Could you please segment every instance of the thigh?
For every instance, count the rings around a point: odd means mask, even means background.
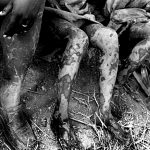
[[[129,35],[130,39],[144,39],[149,37],[150,35],[150,21],[146,23],[138,23],[134,24],[131,26]]]

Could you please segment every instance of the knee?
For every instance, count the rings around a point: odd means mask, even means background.
[[[88,37],[86,33],[82,30],[80,28],[72,27],[70,33],[71,38],[73,38],[84,39],[85,41],[88,40]]]
[[[77,52],[84,53],[87,48],[88,48],[89,42],[87,34],[82,30],[78,28],[72,28],[70,33],[69,40],[72,45],[70,46]]]
[[[98,28],[91,37],[91,42],[97,47],[101,49],[104,53],[104,54],[107,53],[118,53],[119,47],[118,40],[118,36],[116,32],[112,29],[104,27],[100,27],[102,28]]]
[[[104,48],[105,48],[104,52],[110,54],[108,55],[113,54],[117,57],[116,58],[120,56],[118,56],[119,50],[118,35],[117,34],[114,30],[107,28],[104,30],[106,31],[103,38]]]

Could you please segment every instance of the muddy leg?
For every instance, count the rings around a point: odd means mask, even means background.
[[[56,29],[58,34],[64,38],[67,38],[68,40],[66,48],[63,55],[63,65],[59,72],[58,79],[58,89],[59,107],[59,112],[60,118],[63,124],[63,127],[67,132],[62,135],[66,139],[68,139],[67,135],[66,133],[67,133],[69,129],[68,120],[68,107],[69,99],[72,83],[75,78],[76,74],[77,74],[81,59],[86,50],[88,46],[88,38],[86,34],[80,29],[74,26],[70,23],[66,21],[58,19],[57,20],[52,22],[51,24],[54,25],[55,29]]]
[[[64,128],[68,128],[68,124],[67,126],[68,120],[68,107],[70,92],[72,83],[78,71],[79,65],[83,55],[88,45],[88,39],[85,33],[81,30],[73,27],[74,28],[71,28],[70,34],[68,38],[69,42],[68,40],[67,46],[65,50],[63,58],[64,58],[63,65],[62,69],[60,70],[58,78],[59,80],[59,94],[60,102],[59,111],[61,119],[62,120],[64,124]]]
[[[31,28],[30,31],[24,34],[20,35],[15,35],[11,37],[6,37],[2,35],[5,31],[5,27],[7,26],[7,22],[9,21],[9,16],[7,16],[2,25],[0,38],[3,50],[4,61],[6,66],[4,71],[8,74],[8,77],[3,85],[1,85],[0,94],[1,105],[6,112],[8,116],[9,122],[9,126],[13,136],[17,135],[17,145],[19,149],[23,149],[26,148],[27,150],[27,145],[30,144],[30,139],[31,141],[35,140],[35,138],[29,126],[23,127],[23,124],[19,121],[20,99],[20,93],[22,82],[24,78],[25,73],[31,60],[36,48],[39,37],[39,34],[41,26],[42,13],[44,8],[44,0],[41,4],[41,10],[39,11],[37,19],[36,19],[34,24]],[[27,123],[27,120],[22,123]]]
[[[105,122],[109,130],[114,133],[117,139],[123,140],[126,138],[124,132],[119,125],[114,119],[111,113],[110,102],[112,98],[113,90],[115,83],[118,69],[119,51],[118,38],[117,33],[113,30],[112,29],[101,26],[101,25],[94,24],[86,27],[85,30],[90,39],[91,44],[96,47],[100,49],[98,50],[102,50],[103,54],[102,58],[100,60],[100,68],[99,66],[100,74],[99,84],[100,86],[100,100],[99,104],[103,119]]]
[[[104,54],[101,59],[100,62],[101,64],[99,68],[101,73],[99,82],[100,86],[101,101],[100,103],[102,111],[102,113],[106,116],[104,117],[108,117],[108,115],[110,108],[110,102],[112,95],[113,90],[116,79],[117,72],[118,68],[118,58],[119,60],[118,52],[119,48],[118,47],[118,37],[114,30],[102,26],[96,25],[91,25],[87,27],[86,26],[86,31],[90,38],[90,42],[91,42],[93,46],[97,47],[101,50],[102,50]]]

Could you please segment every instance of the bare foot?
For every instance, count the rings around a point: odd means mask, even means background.
[[[20,106],[15,108],[14,108],[8,111],[7,110],[8,121],[8,125],[10,129],[11,134],[15,140],[17,144],[17,146],[18,148],[23,150],[27,149],[29,150],[34,148],[37,144],[35,136],[29,123],[27,120],[27,118],[24,113],[20,111]]]

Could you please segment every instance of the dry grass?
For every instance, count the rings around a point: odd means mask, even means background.
[[[134,106],[123,114],[121,119],[118,122],[121,126],[124,129],[128,129],[130,133],[131,137],[131,141],[129,143],[125,144],[121,143],[116,139],[110,135],[108,131],[104,129],[107,128],[99,115],[98,115],[96,111],[93,115],[95,119],[91,121],[91,115],[92,117],[91,111],[92,107],[90,104],[91,101],[95,101],[96,104],[98,104],[96,99],[95,92],[91,99],[88,94],[84,94],[77,91],[72,91],[75,93],[86,96],[88,100],[89,101],[85,101],[80,97],[74,97],[74,99],[80,106],[81,104],[83,109],[79,111],[75,109],[76,110],[72,110],[71,114],[72,114],[71,120],[77,124],[74,126],[74,130],[77,137],[80,142],[79,147],[77,148],[75,147],[67,149],[70,150],[121,150],[150,150],[150,113],[146,107],[143,103],[139,103],[137,108],[142,110],[141,111],[137,113],[137,112]],[[45,138],[44,137],[45,142],[48,137],[48,141],[55,141],[55,139],[51,139],[47,133],[40,126],[33,122],[33,125],[40,130]],[[4,142],[3,141],[3,146],[2,146],[4,150],[11,150],[8,145]],[[96,118],[98,118],[101,123],[102,126],[96,126]],[[88,110],[83,111],[86,107]],[[57,150],[57,146],[55,146],[56,150]],[[54,144],[52,147],[53,147],[54,150]],[[48,149],[43,149],[46,150],[50,150]]]
[[[132,106],[124,112],[121,119],[118,122],[121,126],[124,129],[129,131],[131,136],[131,140],[128,144],[121,143],[116,139],[110,135],[108,131],[105,130],[106,126],[102,120],[101,121],[101,116],[96,112],[93,113],[93,109],[91,104],[95,103],[96,106],[98,106],[98,100],[96,94],[96,92],[93,92],[93,95],[87,93],[83,93],[78,91],[73,90],[72,100],[71,107],[71,114],[70,112],[72,122],[74,123],[74,130],[77,137],[79,141],[78,146],[79,147],[75,147],[66,149],[67,150],[150,150],[150,113],[149,111],[144,104],[145,103],[134,102],[132,98],[128,95],[124,94],[127,100],[123,100],[126,99],[121,97],[120,96],[121,102],[126,101],[127,105]],[[52,144],[48,146],[52,148],[51,149],[55,149],[57,150],[56,139],[55,140],[53,135],[51,138],[52,132],[53,131],[47,131],[50,129],[50,125],[45,128],[40,125],[40,122],[32,122],[34,127],[38,130],[39,137],[38,139],[42,141],[44,146],[45,145],[49,145],[46,143],[50,143]],[[7,144],[3,141],[1,142],[0,140],[0,149],[7,150],[11,150]],[[47,114],[51,114],[48,110],[42,111],[45,111],[41,113],[41,117],[38,113],[38,116],[43,119],[43,115]],[[96,118],[101,122],[101,126],[96,126],[97,121]],[[50,150],[46,148],[45,148],[44,147],[43,150]],[[37,148],[36,146],[34,150],[38,149]],[[37,150],[42,150],[41,148]],[[46,117],[49,118],[49,116]]]
[[[96,119],[93,121],[90,120],[91,116],[90,112],[91,107],[89,104],[91,102],[84,102],[79,98],[75,97],[74,99],[78,101],[77,104],[78,102],[81,106],[81,102],[84,105],[83,108],[84,110],[84,106],[87,107],[89,111],[88,110],[89,113],[84,114],[86,113],[84,111],[80,112],[78,110],[76,111],[71,110],[72,116],[72,120],[78,123],[79,124],[76,131],[76,135],[81,143],[81,149],[87,150],[85,149],[92,150],[132,150],[130,149],[137,150],[149,150],[150,148],[150,113],[146,107],[143,103],[139,103],[138,109],[142,109],[137,113],[136,109],[133,108],[136,106],[133,106],[127,111],[123,113],[121,120],[118,121],[118,122],[124,130],[128,130],[131,136],[131,141],[125,144],[126,143],[121,143],[116,139],[109,134],[104,128],[105,127],[106,128],[105,124],[103,122],[96,112],[94,114],[94,118],[98,118],[102,125],[101,127],[97,127],[96,124]],[[94,92],[93,99],[97,105],[98,103]],[[84,94],[85,97],[86,95],[88,100],[90,99],[88,94]],[[83,95],[83,93],[79,93],[78,91],[74,91],[72,92],[77,93]]]

